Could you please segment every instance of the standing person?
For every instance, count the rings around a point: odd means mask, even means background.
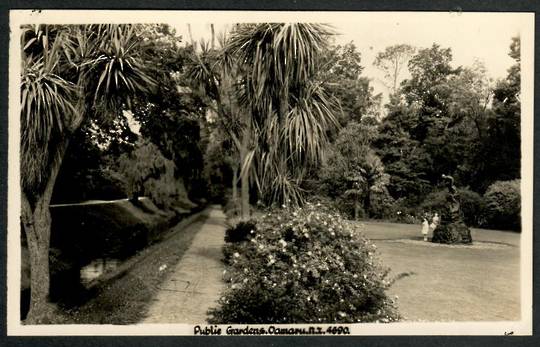
[[[428,241],[427,234],[428,236],[429,227],[429,223],[427,219],[427,216],[424,216],[423,219],[422,223],[422,227],[421,231],[423,235],[424,241]]]
[[[436,229],[440,221],[440,219],[438,213],[435,213],[432,219],[432,221],[430,225],[430,227],[432,230],[433,231]]]

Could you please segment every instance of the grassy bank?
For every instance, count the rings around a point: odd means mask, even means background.
[[[205,211],[203,211],[179,223],[164,234],[162,240],[141,251],[126,261],[112,274],[103,278],[87,291],[86,296],[80,304],[71,308],[59,306],[54,324],[134,324],[144,318],[147,309],[157,291],[157,287],[167,276],[176,263],[181,259],[206,217]]]
[[[86,299],[89,293],[81,281],[80,274],[80,269],[92,262],[99,259],[115,259],[115,261],[122,262],[164,237],[167,231],[190,213],[187,209],[184,214],[177,211],[162,211],[148,199],[144,198],[134,203],[127,200],[120,200],[108,202],[98,201],[93,201],[77,204],[56,205],[51,207],[52,222],[51,233],[50,266],[51,275],[50,294],[50,300],[64,306],[76,306]],[[21,300],[21,317],[24,318],[28,310],[29,298],[29,278],[30,274],[28,252],[23,232],[22,253]]]

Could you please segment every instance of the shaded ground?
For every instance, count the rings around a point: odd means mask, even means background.
[[[139,322],[144,316],[153,299],[159,291],[159,286],[182,257],[191,244],[195,235],[199,232],[210,210],[205,210],[181,222],[169,230],[161,242],[155,244],[145,249],[129,259],[116,269],[115,273],[104,277],[87,293],[88,299],[75,309],[60,310],[57,319],[52,323],[65,324],[134,324]]]
[[[215,206],[209,210],[208,218],[197,233],[190,247],[165,280],[160,284],[157,294],[147,312],[147,317],[141,323],[206,323],[208,309],[214,306],[224,287],[222,279],[223,265],[221,261],[222,255],[222,247],[224,243],[225,221],[226,217],[219,206]]]
[[[388,223],[364,222],[365,235],[377,245],[382,263],[391,268],[393,276],[402,273],[409,273],[410,275],[397,280],[391,288],[389,294],[398,296],[399,309],[406,321],[487,321],[520,320],[520,233],[478,229],[471,229],[474,242],[473,247],[463,246],[436,245],[420,241],[420,226]]]

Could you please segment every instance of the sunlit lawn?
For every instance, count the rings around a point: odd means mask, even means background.
[[[477,241],[473,247],[437,245],[421,241],[420,226],[390,223],[364,222],[366,236],[374,242],[378,248],[381,261],[386,266],[390,267],[392,276],[404,273],[411,274],[397,280],[389,291],[390,295],[397,295],[399,308],[406,321],[483,321],[520,320],[520,233],[476,229],[472,229],[473,240]]]

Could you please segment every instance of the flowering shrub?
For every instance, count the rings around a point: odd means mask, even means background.
[[[230,266],[225,270],[224,277],[229,287],[219,301],[219,307],[210,311],[212,323],[280,323],[389,322],[399,319],[394,303],[384,292],[390,284],[387,276],[388,270],[381,268],[374,258],[375,247],[350,223],[346,223],[339,214],[324,212],[324,207],[307,203],[303,208],[284,208],[269,212],[257,219],[256,231],[248,241],[234,244],[236,248],[230,255]]]

